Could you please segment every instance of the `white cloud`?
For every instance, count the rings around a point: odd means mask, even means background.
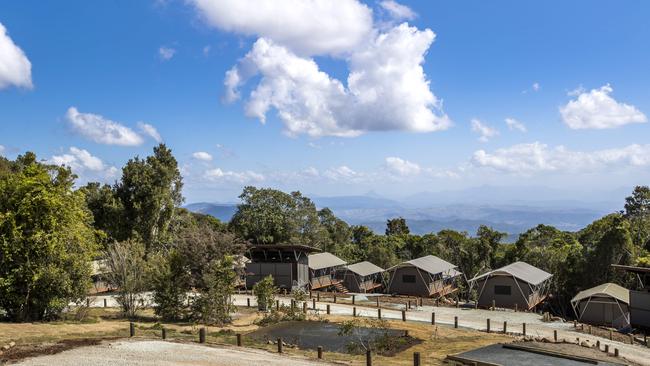
[[[169,59],[173,58],[177,51],[173,48],[171,47],[161,46],[158,51],[160,59],[164,61],[171,60]]]
[[[536,82],[532,84],[532,90],[536,92],[537,90],[538,92],[540,88],[540,84],[537,82]]]
[[[18,47],[9,36],[5,27],[0,22],[0,89],[12,86],[21,87],[29,89],[33,87],[31,76],[31,63],[21,48]]]
[[[5,147],[2,145],[0,145],[0,154],[1,154],[5,151]]]
[[[521,122],[513,118],[505,118],[505,122],[509,130],[517,130],[521,132],[527,132],[527,129],[525,125]]]
[[[490,168],[502,172],[526,175],[542,172],[591,171],[602,169],[610,170],[616,168],[650,166],[650,145],[641,145],[635,144],[620,148],[615,148],[588,152],[572,151],[563,146],[552,147],[538,142],[515,145],[507,148],[496,149],[493,153],[489,153],[484,150],[478,150],[474,154],[471,162],[473,166]]]
[[[51,164],[65,166],[69,167],[74,173],[78,175],[81,181],[88,181],[95,180],[108,181],[117,177],[119,170],[113,166],[107,166],[103,161],[86,150],[75,147],[70,147],[69,152],[59,155],[54,155],[46,161]]]
[[[379,4],[382,8],[389,12],[392,17],[397,20],[410,20],[414,19],[417,15],[412,9],[407,6],[400,4],[393,0],[383,0]]]
[[[302,175],[309,177],[317,177],[321,174],[320,173],[317,168],[312,167],[308,167],[302,171]]]
[[[498,130],[487,125],[475,118],[471,120],[471,127],[472,131],[480,134],[479,141],[483,142],[487,142],[491,138],[496,136],[499,134]]]
[[[67,121],[74,131],[91,140],[97,143],[111,145],[134,146],[139,145],[143,143],[143,138],[131,129],[118,123],[105,118],[100,115],[88,113],[81,113],[74,107],[70,107],[66,114]]]
[[[211,161],[213,160],[213,156],[206,152],[201,151],[197,152],[194,152],[192,155],[193,158],[198,160],[205,161]]]
[[[441,110],[441,102],[431,91],[422,67],[424,56],[436,36],[429,30],[420,31],[404,23],[385,33],[380,34],[365,46],[353,52],[348,60],[349,74],[346,87],[338,80],[321,71],[313,59],[300,57],[287,48],[279,45],[269,39],[261,38],[254,44],[253,48],[237,65],[226,73],[226,101],[234,101],[240,97],[238,89],[249,79],[257,74],[261,75],[261,80],[251,93],[245,107],[247,116],[258,118],[264,124],[268,110],[274,108],[284,123],[286,133],[291,136],[306,134],[314,137],[331,135],[347,137],[356,136],[368,131],[403,130],[417,132],[429,132],[447,129],[451,126],[451,120]]]
[[[352,169],[347,166],[343,165],[338,167],[327,169],[323,174],[323,176],[329,179],[336,181],[355,181],[361,178],[362,174],[358,173]]]
[[[354,49],[363,42],[372,30],[372,11],[365,5],[356,0],[305,0],[301,1],[293,0],[284,1],[268,0],[189,0],[198,10],[200,14],[210,25],[226,31],[247,35],[264,37],[289,48],[302,55],[342,54]]]
[[[143,122],[138,122],[137,124],[142,133],[150,137],[159,143],[162,142],[162,138],[160,134],[154,126],[150,124]]]
[[[576,99],[569,101],[568,104],[560,108],[560,113],[565,124],[572,129],[603,129],[614,128],[633,123],[646,123],[648,120],[644,114],[632,105],[618,102],[609,95],[614,91],[609,84],[597,89],[593,89],[588,92],[579,89],[568,94],[573,95],[578,94]]]
[[[402,159],[398,157],[387,157],[385,160],[385,164],[388,171],[392,174],[400,176],[406,176],[417,175],[421,172],[421,168],[418,164]]]
[[[224,171],[219,168],[215,168],[206,171],[204,176],[207,180],[215,182],[222,181],[232,182],[237,183],[241,183],[260,182],[265,180],[264,175],[253,171],[244,171],[240,172],[232,171]]]

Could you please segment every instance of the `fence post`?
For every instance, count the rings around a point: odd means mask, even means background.
[[[631,344],[633,345],[634,343],[634,338],[633,334],[630,333],[629,335],[630,343]]]
[[[312,298],[312,306],[315,311],[316,309],[316,300]]]
[[[237,346],[241,347],[242,345],[242,335],[238,333],[237,335],[236,333],[237,345]]]
[[[353,307],[353,317],[356,317],[356,307]]]
[[[201,343],[205,343],[206,341],[206,328],[204,327],[200,329],[199,334],[199,342]]]
[[[250,304],[250,298],[247,298],[247,307],[248,307],[252,306]]]
[[[336,293],[334,293],[333,302],[336,303],[337,302],[337,298]]]
[[[401,311],[402,317],[402,321],[406,321],[406,314],[405,310],[403,310]]]
[[[458,308],[459,306],[459,301],[458,297],[456,297],[455,302],[455,307]]]
[[[492,300],[492,308],[491,310],[495,311],[494,310],[496,309],[495,300]]]
[[[378,295],[376,298],[376,307],[379,308],[380,306],[380,300]]]
[[[330,312],[330,304],[327,304],[326,308],[326,312],[329,316]]]
[[[620,349],[616,348],[614,350],[614,357],[619,357],[619,350]]]
[[[490,320],[491,319],[487,318],[487,333],[490,333],[491,332],[490,325]]]
[[[411,300],[408,300],[407,310],[411,309]]]
[[[352,295],[352,304],[355,305],[355,295]]]
[[[454,328],[458,328],[458,316],[454,316]]]
[[[523,328],[523,336],[526,336],[526,323],[524,323],[522,324]]]
[[[277,349],[279,354],[282,354],[283,352],[283,342],[281,337],[277,339]]]
[[[307,302],[305,302],[307,301],[303,302],[303,313],[307,313]]]
[[[105,297],[103,300],[104,308],[108,307],[107,306],[107,300]]]
[[[504,321],[503,326],[503,333],[506,334],[507,334],[507,321]]]
[[[317,349],[317,357],[318,359],[322,359],[323,353],[323,348],[322,346],[318,346]]]
[[[434,325],[435,325],[435,312],[432,312],[431,315],[431,324]]]
[[[609,339],[612,340],[613,340],[613,332],[610,328],[609,333]]]
[[[609,354],[609,346],[610,345],[606,344],[604,346],[604,352],[607,354]]]
[[[279,310],[280,305],[280,301],[278,300],[276,300],[276,310]]]
[[[598,339],[596,342],[596,346],[599,351],[601,350],[600,347],[600,342]]]
[[[90,307],[90,300],[87,296],[86,301],[86,307]]]
[[[554,330],[554,342],[557,342],[558,341],[557,330]]]
[[[166,334],[166,330],[167,329],[163,328],[161,330],[161,338],[164,340],[166,340],[167,336]]]
[[[132,322],[131,321],[129,325],[130,333],[130,337],[134,337],[135,335],[135,324]]]
[[[367,350],[366,353],[366,366],[372,366],[371,350]]]
[[[382,318],[381,313],[381,308],[379,308],[377,309],[378,313],[378,319],[381,319]]]
[[[419,299],[419,305],[420,307],[423,306],[423,300],[421,296]]]
[[[591,336],[592,334],[592,329],[591,325],[588,325],[588,332]]]
[[[321,291],[317,292],[317,301],[320,302],[320,292]]]
[[[421,365],[420,360],[420,353],[418,352],[414,352],[413,355],[413,365],[415,366],[419,366]]]
[[[515,312],[518,312],[518,305],[519,304],[515,303]]]

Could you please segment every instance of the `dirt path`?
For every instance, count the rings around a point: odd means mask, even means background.
[[[219,347],[159,341],[131,341],[122,340],[113,342],[105,342],[101,345],[77,348],[52,355],[37,357],[25,360],[16,364],[26,366],[45,366],[54,365],[69,366],[86,365],[101,366],[105,365],[118,366],[144,365],[157,366],[215,365],[222,366],[255,366],[259,365],[272,366],[305,366],[317,364],[324,365],[334,365],[329,363],[278,355],[259,350],[249,349],[236,349],[232,347]]]

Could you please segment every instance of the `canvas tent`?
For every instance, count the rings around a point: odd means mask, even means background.
[[[552,275],[525,262],[516,262],[501,268],[485,273],[474,278],[469,281],[472,286],[477,285],[477,305],[484,308],[491,307],[493,304],[498,307],[531,309],[544,300],[546,295],[548,280]]]
[[[310,278],[310,287],[312,290],[319,289],[323,289],[332,286],[340,287],[341,280],[335,278],[336,271],[347,263],[346,262],[334,255],[328,252],[324,252],[322,253],[312,254],[308,256],[308,262]]]
[[[429,255],[418,258],[401,263],[388,269],[390,276],[388,287],[388,292],[392,294],[410,295],[426,297],[440,296],[444,296],[457,290],[456,280],[462,273],[457,270],[457,266],[433,255]]]
[[[612,283],[607,283],[579,292],[571,301],[572,306],[578,320],[584,323],[598,325],[602,325],[619,329],[628,327],[630,324],[630,313],[629,309],[630,291],[627,289]]]
[[[351,291],[361,293],[374,292],[383,286],[383,280],[382,280],[384,269],[381,268],[368,261],[361,262],[346,266],[341,272],[344,286]]]
[[[635,275],[639,283],[639,288],[629,291],[629,299],[630,321],[631,326],[637,328],[650,329],[650,268],[633,266],[612,264],[613,268],[627,272]]]
[[[273,277],[275,286],[280,288],[289,290],[298,288],[305,289],[309,286],[309,281],[308,254],[319,251],[315,248],[303,245],[283,244],[285,245],[273,245],[261,244],[253,246],[248,249],[248,257],[251,261],[245,264],[246,278],[246,287],[251,288],[258,282],[270,274]]]

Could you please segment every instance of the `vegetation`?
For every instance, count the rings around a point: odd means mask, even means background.
[[[279,290],[275,286],[273,277],[269,275],[254,285],[252,291],[255,296],[257,300],[258,308],[265,311],[273,308],[275,300],[275,296]]]
[[[235,311],[232,302],[232,296],[235,292],[235,284],[236,274],[233,268],[233,261],[231,256],[225,256],[223,259],[214,261],[210,263],[203,277],[204,287],[200,288],[198,296],[194,301],[192,305],[193,318],[205,324],[214,324],[223,325],[231,320],[230,314]]]
[[[124,242],[118,242],[110,245],[106,252],[104,257],[106,264],[107,273],[105,274],[106,280],[117,289],[116,300],[121,307],[125,315],[130,318],[134,318],[139,310],[145,307],[146,300],[142,293],[149,289],[149,280],[148,276],[150,272],[147,261],[144,259],[145,251],[144,245],[140,242],[135,240],[128,240]]]

